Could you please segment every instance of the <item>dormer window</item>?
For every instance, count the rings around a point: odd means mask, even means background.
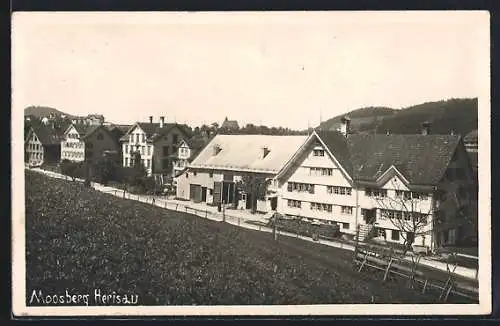
[[[264,158],[268,155],[270,151],[268,147],[263,147],[262,150],[262,158]]]
[[[214,145],[213,149],[213,153],[214,157],[216,155],[222,150],[220,146],[218,145]]]

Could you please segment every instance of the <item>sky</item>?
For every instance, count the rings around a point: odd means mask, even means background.
[[[109,122],[129,124],[163,116],[167,122],[187,123],[193,126],[215,122],[221,123],[225,117],[238,120],[241,126],[248,123],[304,129],[326,119],[361,107],[384,106],[399,108],[424,102],[451,98],[478,97],[489,82],[489,17],[487,12],[450,12],[375,12],[193,13],[14,13],[12,23],[12,110],[21,111],[29,105],[49,106],[71,114],[84,115],[91,113],[102,113]]]

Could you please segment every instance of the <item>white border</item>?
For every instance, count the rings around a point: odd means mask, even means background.
[[[479,104],[479,144],[478,159],[481,163],[479,167],[479,197],[482,201],[479,208],[479,255],[480,259],[479,278],[479,304],[475,305],[430,304],[416,305],[397,304],[369,305],[249,306],[148,306],[126,307],[25,307],[26,295],[25,246],[24,161],[23,112],[12,110],[12,142],[12,256],[13,314],[18,317],[29,316],[113,316],[121,315],[146,316],[165,316],[266,315],[394,315],[464,315],[487,314],[492,312],[491,283],[491,252],[490,161],[490,61],[485,59],[480,75],[485,77],[482,93],[478,94]],[[295,15],[294,23],[307,23],[301,20],[305,13],[248,13],[171,13],[169,17],[171,23],[201,23],[220,22],[220,16],[224,16],[225,22],[244,21],[250,23],[259,23],[260,14],[274,15],[274,23],[290,22],[289,15]],[[93,13],[63,13],[68,23],[72,23],[74,15],[79,15],[93,22],[113,23],[124,15],[132,16],[140,23],[165,23],[164,13]],[[484,24],[484,47],[481,52],[489,58],[490,48],[490,37],[489,32],[490,20],[488,11],[454,12],[454,15],[464,15],[463,19],[476,19],[478,24]],[[62,13],[31,13],[14,13],[13,19],[30,17],[29,23],[38,24],[46,23],[51,15],[58,15]],[[398,12],[399,15],[388,15],[389,21],[409,21],[415,17],[415,12]],[[419,12],[419,22],[423,18],[443,22],[443,15],[438,15],[434,12]],[[380,15],[387,15],[387,12],[375,12],[363,16],[363,20],[380,19]],[[360,12],[342,13],[337,19],[342,20],[346,19],[352,21],[352,17]],[[322,12],[309,12],[321,19],[329,14]],[[451,15],[450,20],[455,21],[456,16]],[[15,47],[15,38],[11,46]],[[13,62],[17,59],[12,55]],[[187,14],[190,19],[184,19]],[[14,99],[15,89],[12,93]]]

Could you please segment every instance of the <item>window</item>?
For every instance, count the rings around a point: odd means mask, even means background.
[[[374,188],[365,188],[365,196],[370,197],[387,197],[387,191],[386,189]]]
[[[142,142],[145,142],[145,134],[143,134],[145,133],[141,134],[142,138]]]
[[[209,172],[209,177],[212,178],[213,178],[213,172]]]
[[[197,176],[197,172],[195,170],[193,173],[194,176]]]
[[[411,197],[415,199],[426,200],[428,199],[428,195],[427,193],[417,192],[412,192],[411,195]]]
[[[127,167],[129,166],[129,158],[125,158],[125,162],[124,166]]]
[[[100,132],[97,136],[97,140],[103,140],[104,138],[103,134],[101,133]]]
[[[288,200],[288,207],[295,208],[301,208],[301,201],[293,200]]]
[[[151,154],[151,147],[149,144],[147,147],[147,155],[150,156]]]
[[[149,170],[150,166],[151,160],[149,159],[147,159],[146,162],[146,166]]]
[[[88,143],[87,141],[86,146],[88,149],[92,149],[93,147],[93,143],[89,142]]]
[[[172,135],[173,139],[173,143],[176,144],[178,143],[178,135],[176,134],[174,134]]]
[[[391,237],[391,239],[395,241],[399,241],[400,239],[400,235],[398,230],[392,230]]]
[[[345,229],[349,229],[350,226],[349,223],[342,223],[342,228]]]
[[[169,154],[169,146],[163,146],[163,156],[168,156]]]
[[[141,146],[141,155],[145,155],[145,146]]]
[[[407,200],[411,199],[411,193],[410,191],[396,190],[395,193],[397,198],[405,198],[403,199]]]
[[[314,185],[312,184],[299,183],[293,182],[289,182],[287,185],[287,187],[288,191],[307,192],[311,193],[309,194],[314,194]]]
[[[342,195],[346,195],[350,196],[352,192],[352,189],[347,187],[329,186],[327,186],[327,193],[331,194]]]
[[[317,149],[313,150],[313,156],[324,156],[324,150],[320,149]]]
[[[134,140],[134,136],[132,133],[130,136],[130,142],[133,142]]]
[[[311,202],[311,210],[315,210],[322,211],[332,212],[333,208],[333,205],[331,204],[327,204],[317,203]]]
[[[125,153],[128,153],[129,149],[128,151],[128,145],[125,145]]]
[[[341,206],[341,213],[343,214],[347,214],[352,215],[352,207],[348,206]]]
[[[176,146],[172,146],[172,153],[176,153],[177,151],[177,147]]]

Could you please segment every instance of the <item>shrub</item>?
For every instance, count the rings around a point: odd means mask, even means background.
[[[73,162],[66,159],[60,163],[60,165],[61,173],[69,176],[74,180],[77,178],[83,178],[85,174],[84,166],[83,162]]]

